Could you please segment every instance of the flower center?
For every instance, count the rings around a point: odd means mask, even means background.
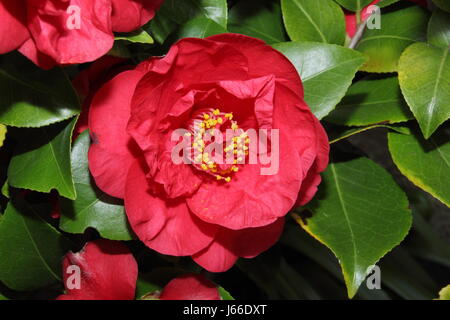
[[[234,173],[239,171],[239,167],[245,163],[245,160],[249,153],[250,137],[239,126],[237,121],[233,120],[233,112],[227,113],[222,112],[218,109],[202,109],[195,114],[188,125],[188,132],[186,135],[192,137],[192,151],[191,156],[193,161],[193,165],[199,170],[215,177],[217,181],[222,180],[226,182],[230,182]]]

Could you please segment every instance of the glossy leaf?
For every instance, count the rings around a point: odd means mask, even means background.
[[[361,10],[372,2],[372,0],[334,0],[346,9],[352,11],[356,12],[357,11],[361,11]]]
[[[445,48],[449,48],[450,44],[450,13],[440,10],[435,10],[430,20],[428,27],[428,43],[436,46]]]
[[[78,138],[74,144],[71,156],[72,172],[77,195],[77,199],[73,201],[66,199],[61,199],[61,207],[62,213],[60,221],[60,228],[69,233],[83,233],[87,228],[91,227],[97,230],[102,237],[113,240],[129,240],[133,239],[132,232],[128,224],[122,201],[111,197],[105,194],[96,187],[94,182],[90,175],[87,156],[90,144],[89,132],[85,130]]]
[[[71,174],[70,155],[70,148],[73,128],[76,122],[76,118],[73,120],[55,124],[47,127],[24,129],[19,130],[17,139],[19,139],[18,144],[15,150],[8,168],[8,180],[10,185],[14,187],[49,193],[53,189],[58,190],[59,194],[70,199],[75,199],[76,195]]]
[[[286,55],[296,68],[302,80],[304,88],[305,100],[308,104],[315,115],[320,119],[328,114],[344,96],[354,77],[358,69],[365,61],[365,57],[356,51],[336,45],[310,42],[287,42],[274,45],[274,48]]]
[[[367,55],[369,58],[368,62],[360,69],[363,71],[380,73],[395,72],[398,68],[398,61],[401,54],[404,49],[414,42],[424,40],[426,36],[426,32],[429,16],[427,11],[418,6],[414,6],[381,14],[381,29],[366,29],[356,49]]]
[[[407,121],[414,118],[402,96],[397,77],[390,77],[383,79],[370,79],[358,81],[349,88],[346,95],[338,105],[325,120],[337,124],[349,126],[363,126],[381,123],[386,124],[390,124]]]
[[[35,209],[21,199],[14,203],[9,203],[4,215],[0,221],[0,280],[11,289],[21,291],[33,290],[61,281],[61,262],[64,255],[68,249],[68,243],[58,231],[44,221],[35,210]]]
[[[276,3],[272,2],[257,0],[251,0],[249,1],[242,1],[233,6],[229,14],[229,23],[228,28],[230,32],[242,34],[258,38],[270,44],[287,41],[286,34],[284,29],[280,5]]]
[[[401,56],[399,64],[399,81],[404,96],[413,114],[418,121],[423,134],[428,139],[440,125],[450,117],[450,49],[446,48],[439,48],[423,43],[416,43],[407,48]]]
[[[189,21],[182,26],[180,28],[177,32],[177,38],[179,39],[188,37],[203,38],[218,34],[225,33],[228,31],[223,27],[212,20],[204,17],[199,17]]]
[[[289,37],[294,41],[311,41],[343,45],[345,40],[345,21],[343,12],[339,5],[332,1],[326,0],[281,0],[284,23]]]
[[[78,99],[69,79],[62,69],[57,68],[47,71],[42,70],[26,59],[13,54],[0,56],[0,123],[11,126],[22,127],[39,127],[44,126],[64,120],[72,117],[80,112],[80,107]]]
[[[179,27],[190,20],[200,17],[207,18],[215,22],[224,28],[227,28],[228,12],[226,0],[165,0],[154,19],[151,21],[150,25],[154,39],[160,43],[163,43],[169,35],[176,31]]]
[[[413,183],[420,188],[426,191],[445,204],[450,207],[450,190],[448,177],[450,177],[450,135],[449,131],[444,129],[439,131],[427,140],[422,137],[420,133],[416,132],[412,135],[403,135],[392,132],[388,133],[388,138],[389,150],[394,162],[403,175],[404,175]]]
[[[406,196],[390,175],[383,169],[367,158],[361,158],[347,162],[330,164],[328,168],[323,175],[323,181],[317,195],[307,207],[312,213],[312,217],[307,219],[303,224],[303,228],[314,237],[331,249],[339,260],[342,268],[349,298],[354,296],[365,277],[367,269],[403,240],[411,227],[411,216]]]

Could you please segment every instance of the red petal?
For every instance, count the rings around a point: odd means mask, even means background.
[[[124,193],[126,176],[129,168],[134,161],[132,140],[126,132],[126,128],[130,113],[130,104],[134,90],[138,81],[142,78],[142,73],[137,71],[127,71],[120,74],[103,86],[98,92],[94,98],[91,105],[89,115],[89,126],[93,142],[89,151],[89,166],[92,174],[98,186],[105,192],[115,197],[124,198]]]
[[[94,1],[76,0],[64,1],[42,0],[28,0],[28,28],[37,46],[38,50],[54,59],[59,64],[71,64],[88,62],[95,60],[108,52],[113,47],[114,37],[111,27],[111,0],[98,0]],[[75,25],[70,25],[68,23],[76,20],[77,14],[81,15],[79,19],[80,23],[79,28]],[[80,9],[77,11],[67,11],[69,5]]]
[[[138,274],[138,266],[133,256],[127,247],[119,242],[101,239],[88,243],[79,253],[68,253],[64,259],[63,264],[63,276],[67,294],[58,297],[59,300],[134,300],[136,283]],[[70,266],[79,266],[81,278],[79,289],[74,289],[68,288],[68,285],[73,284],[71,278],[77,274],[72,270],[67,268]]]
[[[207,279],[203,276],[195,274],[188,274],[179,277],[171,281],[166,285],[161,293],[160,298],[162,300],[219,300],[221,299],[216,285]]]
[[[48,70],[54,67],[57,63],[50,57],[38,51],[35,43],[33,39],[30,38],[22,44],[18,51],[25,56],[35,64],[41,68],[45,70]]]
[[[136,235],[150,248],[164,254],[178,256],[186,256],[194,254],[209,245],[214,238],[217,228],[216,226],[205,223],[190,213],[184,200],[164,199],[152,194],[149,190],[148,183],[143,167],[136,162],[130,169],[127,181],[125,199],[125,206],[128,219]]]
[[[113,8],[112,13],[112,29],[116,32],[130,32],[137,29],[145,24],[153,18],[157,9],[159,8],[163,1],[164,0],[112,0],[112,4]]]
[[[2,54],[15,50],[29,38],[29,33],[26,27],[24,26],[26,14],[26,5],[23,0],[2,0],[0,3],[0,54]]]

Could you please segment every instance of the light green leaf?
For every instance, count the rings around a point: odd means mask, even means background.
[[[423,43],[416,43],[407,48],[403,53],[400,59],[399,66],[399,80],[402,92],[412,112],[419,123],[420,127],[425,138],[429,138],[440,125],[450,117],[450,50],[446,48],[439,48]]]
[[[412,43],[425,39],[429,15],[427,11],[418,6],[414,6],[381,14],[381,29],[366,29],[356,49],[362,52],[368,56],[370,60],[360,69],[363,71],[380,73],[393,72],[397,71],[399,58],[403,50]]]
[[[357,11],[361,11],[361,10],[372,2],[372,0],[335,0],[335,1],[348,10],[356,12]]]
[[[49,193],[53,189],[58,190],[59,194],[70,199],[75,199],[76,195],[71,174],[70,155],[70,150],[72,131],[77,119],[75,117],[73,120],[55,124],[47,127],[24,129],[18,130],[18,143],[11,160],[8,170],[8,183],[14,187]]]
[[[450,285],[448,285],[445,287],[441,290],[440,289],[439,296],[439,300],[450,300]]]
[[[153,38],[144,30],[140,29],[130,33],[117,35],[115,36],[115,40],[123,40],[128,41],[134,43],[153,44],[154,42]]]
[[[430,20],[428,27],[428,36],[427,38],[429,43],[436,46],[445,48],[449,48],[450,44],[450,13],[437,9],[433,14]]]
[[[78,138],[74,144],[71,157],[72,171],[76,192],[78,196],[76,200],[61,199],[61,207],[62,213],[60,221],[60,228],[69,233],[82,233],[89,227],[96,229],[103,238],[114,240],[133,240],[132,232],[128,224],[122,201],[111,197],[105,194],[97,188],[89,173],[88,162],[88,152],[90,144],[89,132],[86,129]]]
[[[7,128],[5,125],[1,124],[0,125],[0,147],[2,147],[5,139],[6,138]]]
[[[62,69],[57,68],[47,71],[42,70],[26,59],[14,53],[6,55],[0,56],[0,123],[11,126],[20,127],[39,127],[44,126],[67,119],[72,117],[80,112],[80,105],[76,94],[69,79]]]
[[[277,3],[258,0],[251,0],[249,1],[242,1],[233,6],[229,14],[229,23],[228,28],[230,32],[243,34],[264,40],[267,43],[271,44],[286,41],[286,35],[283,24],[280,5]]]
[[[283,18],[288,35],[294,41],[311,41],[343,45],[345,40],[345,23],[344,14],[339,5],[332,1],[328,0],[281,0],[282,8]]]
[[[402,96],[397,77],[391,77],[383,79],[369,79],[358,81],[349,88],[346,95],[336,108],[324,120],[337,124],[349,126],[363,126],[381,123],[386,124],[390,124],[407,121],[414,118]]]
[[[310,42],[287,42],[274,45],[274,48],[286,55],[296,68],[302,80],[305,94],[305,100],[308,104],[315,115],[321,119],[329,113],[344,96],[354,77],[358,69],[366,60],[363,55],[354,50],[335,45]]]
[[[227,30],[212,20],[204,17],[199,17],[185,23],[185,24],[181,26],[179,30],[177,31],[176,36],[178,39],[190,37],[203,38],[218,34],[225,33],[227,32]]]
[[[69,248],[68,243],[58,231],[44,221],[34,209],[22,200],[18,201],[14,203],[10,202],[3,216],[0,221],[0,280],[11,289],[21,291],[34,290],[61,281],[61,263],[64,255]]]
[[[218,287],[219,294],[222,300],[235,300],[227,290],[226,290],[222,287]]]
[[[151,21],[150,26],[153,36],[157,42],[162,43],[166,40],[168,36],[174,32],[182,25],[195,18],[201,17],[209,19],[226,29],[227,25],[228,15],[227,0],[165,0],[154,19]]]
[[[450,134],[448,130],[441,130],[426,141],[417,131],[412,135],[404,135],[391,132],[388,135],[388,140],[389,150],[394,162],[403,175],[404,175],[413,183],[420,188],[426,191],[445,204],[450,207],[450,190],[449,186],[450,168]]]
[[[331,163],[323,175],[323,181],[315,198],[307,207],[312,213],[312,217],[301,223],[303,228],[314,237],[332,250],[340,262],[350,298],[354,296],[365,277],[368,267],[373,265],[388,252],[402,241],[409,231],[411,224],[411,216],[406,196],[394,180],[385,170],[366,158],[361,158],[341,163]]]

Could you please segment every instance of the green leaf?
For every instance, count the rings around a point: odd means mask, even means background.
[[[61,281],[61,262],[64,255],[69,249],[67,240],[55,229],[44,221],[35,210],[35,209],[24,201],[21,200],[14,203],[10,202],[3,216],[0,221],[0,280],[11,289],[21,291],[34,290]]]
[[[450,2],[447,1],[449,0],[433,0],[434,4],[440,8],[445,11],[450,12]]]
[[[436,46],[441,47],[448,48],[450,45],[450,13],[438,9],[434,11],[434,12],[430,20],[428,27],[428,34],[427,38],[429,43]]]
[[[403,175],[404,175],[413,183],[420,188],[424,190],[445,204],[450,207],[450,190],[448,183],[448,177],[450,177],[450,134],[448,130],[441,130],[426,141],[416,130],[413,135],[403,135],[392,132],[388,133],[388,140],[389,150],[394,162]]]
[[[11,126],[22,127],[39,127],[44,126],[67,119],[72,117],[80,112],[80,103],[69,79],[62,69],[57,68],[47,71],[42,70],[26,59],[15,54],[0,56],[0,105],[0,123]]]
[[[414,118],[402,96],[397,77],[391,77],[383,79],[370,79],[358,81],[350,87],[346,95],[336,108],[324,120],[337,124],[349,126],[363,126],[381,123],[386,124],[390,124],[407,121]]]
[[[352,136],[372,129],[381,128],[386,128],[390,130],[393,130],[402,134],[409,134],[409,132],[408,128],[404,127],[391,126],[387,125],[370,125],[370,126],[354,128],[349,129],[344,131],[345,132],[340,132],[337,134],[329,134],[330,145],[331,144],[332,144],[348,138]]]
[[[65,232],[78,234],[82,233],[89,227],[96,229],[103,238],[114,240],[132,240],[133,236],[132,232],[128,224],[122,200],[110,197],[97,188],[90,174],[88,166],[88,152],[90,144],[90,137],[87,130],[78,137],[74,144],[71,156],[72,170],[72,174],[77,195],[77,199],[73,201],[66,199],[61,199],[61,209],[62,213],[60,221],[60,228]]]
[[[372,0],[335,0],[335,1],[348,10],[356,12],[357,11],[361,11],[361,10],[372,2]]]
[[[191,20],[186,23],[177,31],[176,36],[178,39],[190,37],[201,38],[209,37],[210,36],[227,32],[227,30],[212,20],[204,17],[199,17]]]
[[[274,45],[274,48],[286,55],[296,68],[302,80],[305,94],[305,100],[308,104],[315,115],[321,119],[329,113],[344,96],[354,77],[358,69],[366,60],[364,56],[358,52],[350,49],[335,45],[310,42],[287,42]]]
[[[227,28],[228,9],[226,0],[165,0],[154,19],[151,21],[150,26],[153,36],[157,42],[162,43],[166,40],[168,36],[174,32],[182,25],[190,20],[200,17],[209,19],[215,22],[224,28]]]
[[[36,128],[30,128],[18,130],[18,144],[15,150],[8,168],[8,180],[10,185],[14,187],[49,193],[53,189],[58,190],[59,194],[70,199],[75,199],[76,195],[71,174],[70,155],[70,150],[72,131],[77,119],[75,118],[70,121],[66,121],[46,127]]]
[[[447,286],[440,290],[439,295],[439,300],[450,300],[450,285],[447,285]]]
[[[294,41],[311,41],[343,45],[345,40],[345,20],[343,11],[335,2],[328,0],[281,0],[284,23],[289,37]]]
[[[418,213],[414,213],[413,220],[413,236],[407,241],[407,250],[418,257],[446,266],[450,268],[450,248],[447,241],[439,235],[433,227]],[[425,210],[429,212],[431,204],[427,203]]]
[[[0,125],[0,147],[2,147],[5,139],[6,138],[7,128],[5,125],[1,124]]]
[[[341,163],[331,163],[323,175],[323,181],[314,200],[307,206],[313,216],[302,223],[303,228],[314,237],[332,250],[340,262],[348,292],[350,298],[356,294],[358,288],[364,280],[367,269],[403,240],[411,227],[411,216],[406,196],[390,175],[385,170],[366,158],[362,158]]]
[[[229,15],[229,23],[228,28],[230,32],[243,34],[261,39],[269,44],[287,41],[283,23],[280,5],[277,3],[259,0],[241,1],[231,9]]]
[[[224,289],[225,288],[219,286],[218,288],[219,294],[222,300],[235,300],[228,291]]]
[[[356,49],[362,52],[368,56],[370,60],[360,69],[363,71],[380,73],[393,72],[397,71],[399,58],[404,49],[414,42],[424,40],[426,36],[427,25],[429,16],[427,11],[418,6],[414,6],[386,13],[382,13],[381,18],[381,29],[366,29]]]
[[[429,138],[440,125],[450,117],[450,50],[445,48],[439,48],[423,43],[416,43],[407,48],[401,56],[399,64],[399,80],[402,92],[412,112],[419,123],[420,127],[425,138]]]
[[[144,30],[140,29],[131,33],[121,34],[119,34],[115,36],[115,40],[125,40],[134,43],[153,44],[154,42],[153,38]]]

